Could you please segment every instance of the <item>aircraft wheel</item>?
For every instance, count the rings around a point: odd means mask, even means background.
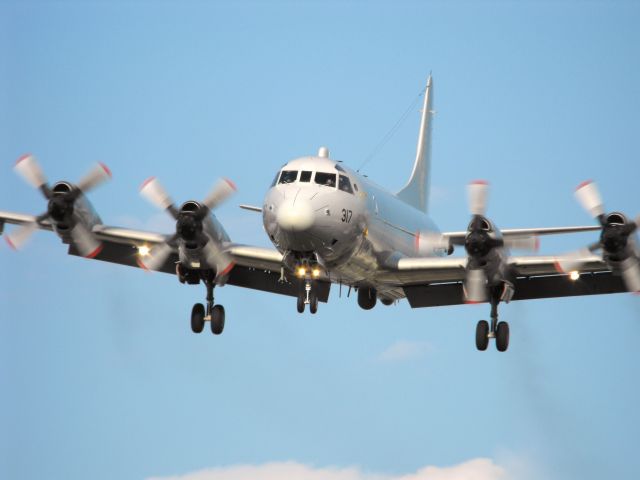
[[[484,351],[487,349],[489,341],[488,335],[489,333],[489,326],[488,321],[482,320],[477,323],[476,332],[476,346],[479,351]]]
[[[204,328],[204,319],[205,313],[204,304],[198,303],[193,306],[191,316],[191,328],[194,333],[201,333]]]
[[[297,310],[299,313],[303,313],[305,309],[304,297],[301,295],[299,295],[297,299]]]
[[[225,323],[225,308],[221,305],[216,305],[212,308],[211,317],[211,329],[212,333],[216,335],[220,335],[223,331]]]
[[[498,322],[496,330],[496,346],[499,352],[503,352],[507,350],[509,343],[509,326],[507,322]]]
[[[309,299],[310,301],[309,306],[310,312],[311,314],[315,314],[317,312],[318,308],[318,298],[316,294],[312,291],[311,290]]]

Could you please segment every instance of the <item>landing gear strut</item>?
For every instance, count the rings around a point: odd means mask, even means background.
[[[195,304],[192,309],[191,318],[191,328],[194,333],[199,333],[203,332],[205,321],[211,321],[211,330],[214,335],[219,335],[223,332],[225,323],[225,308],[221,305],[215,305],[213,292],[215,285],[214,280],[216,276],[208,272],[202,279],[205,284],[207,290],[206,301],[206,310],[204,305],[200,303]]]
[[[509,341],[509,325],[507,322],[498,320],[498,306],[500,302],[505,296],[507,286],[501,285],[490,287],[491,319],[491,325],[485,320],[480,320],[476,327],[476,346],[478,350],[482,351],[486,350],[490,339],[495,338],[496,342],[496,347],[498,351],[503,352],[508,349]]]
[[[298,294],[297,301],[297,310],[299,313],[303,313],[307,304],[309,308],[310,313],[315,314],[318,309],[318,298],[312,280],[308,278],[304,280],[304,283],[301,282],[300,287]]]

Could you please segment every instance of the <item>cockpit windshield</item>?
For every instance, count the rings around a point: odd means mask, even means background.
[[[315,183],[326,186],[332,187],[336,187],[336,174],[327,173],[321,172],[316,172],[315,177]]]
[[[353,194],[353,190],[351,184],[351,183],[348,177],[344,175],[339,175],[339,181],[338,188],[342,191]]]
[[[285,184],[294,183],[296,180],[298,173],[298,171],[294,171],[284,170],[282,172],[278,183],[281,184]]]

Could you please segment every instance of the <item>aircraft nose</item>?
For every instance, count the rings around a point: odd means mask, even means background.
[[[277,213],[276,220],[280,228],[286,231],[293,232],[300,232],[308,229],[314,224],[314,212],[310,202],[307,200],[298,198],[292,201],[289,201],[279,206]]]

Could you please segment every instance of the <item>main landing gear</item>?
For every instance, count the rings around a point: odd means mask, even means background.
[[[498,321],[498,305],[501,300],[505,298],[506,290],[511,287],[507,285],[501,285],[490,288],[491,317],[491,325],[485,320],[480,320],[476,327],[476,346],[479,351],[483,351],[487,349],[489,340],[493,338],[496,340],[496,347],[499,352],[504,352],[508,349],[509,341],[509,324],[504,321]]]
[[[213,275],[209,275],[203,279],[207,289],[206,304],[206,309],[202,303],[197,303],[193,306],[191,314],[191,328],[194,333],[202,333],[206,321],[210,322],[212,334],[219,335],[223,332],[225,321],[225,308],[221,305],[214,305],[214,301],[213,290],[215,285]]]
[[[307,304],[309,308],[310,313],[315,314],[318,309],[318,299],[314,283],[311,279],[307,278],[303,280],[305,281],[300,283],[300,287],[298,292],[297,303],[297,310],[299,313],[303,313]]]

